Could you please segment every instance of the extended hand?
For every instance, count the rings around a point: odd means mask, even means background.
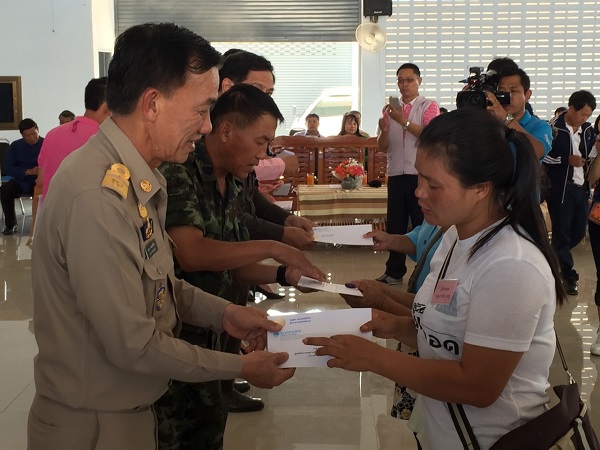
[[[242,356],[243,365],[240,377],[249,381],[252,385],[262,388],[271,388],[279,385],[293,376],[295,372],[295,368],[279,368],[278,366],[285,362],[290,356],[286,353],[274,353],[263,351],[256,351]]]
[[[374,230],[363,235],[364,238],[373,238],[374,242],[373,249],[376,250],[390,250],[393,240],[392,235],[380,230]]]
[[[369,371],[373,369],[373,361],[377,359],[383,348],[379,345],[361,337],[350,335],[335,335],[330,338],[322,337],[317,337],[305,338],[303,341],[306,345],[319,346],[315,353],[317,356],[333,356],[326,364],[330,367],[336,367],[354,371]]]
[[[305,230],[301,228],[289,226],[291,227],[285,226],[282,239],[282,242],[301,250],[308,250],[312,249],[315,245],[314,237],[312,233]]]
[[[381,297],[386,295],[376,287],[380,283],[373,280],[358,280],[351,282],[363,293],[363,297],[353,296],[344,294],[340,294],[344,299],[348,305],[354,308],[370,308],[381,309]]]
[[[230,304],[225,309],[223,320],[223,329],[232,336],[239,339],[245,340],[249,345],[244,349],[249,352],[258,349],[264,349],[266,345],[266,331],[276,332],[281,330],[281,325],[267,319],[267,312],[251,307],[246,307]]]
[[[365,332],[372,331],[374,336],[386,339],[397,337],[401,330],[402,322],[407,318],[374,309],[372,311],[372,320],[361,326],[361,331]]]
[[[277,243],[277,246],[272,258],[284,265],[297,267],[301,274],[321,281],[325,281],[325,274],[317,267],[311,263],[302,251],[282,243]],[[286,273],[286,278],[289,283],[295,284],[293,279],[288,278]],[[304,231],[297,228],[296,229],[304,232]]]
[[[315,222],[304,217],[298,216],[291,214],[285,219],[284,224],[285,227],[295,227],[303,229],[308,232],[313,233],[313,227],[317,225]]]

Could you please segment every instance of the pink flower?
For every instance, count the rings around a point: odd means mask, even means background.
[[[339,179],[364,177],[365,174],[364,169],[356,160],[352,159],[348,159],[343,161],[339,166],[335,168],[332,172],[335,177]]]

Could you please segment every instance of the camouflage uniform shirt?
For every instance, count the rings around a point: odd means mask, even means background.
[[[248,229],[238,220],[241,213],[241,199],[242,184],[229,173],[226,179],[226,192],[224,198],[217,188],[217,180],[212,163],[203,143],[198,143],[192,156],[184,164],[164,163],[159,169],[167,180],[168,200],[166,223],[166,228],[177,226],[191,226],[199,228],[207,238],[228,242],[249,241]],[[210,293],[231,300],[231,287],[233,283],[233,271],[214,272],[210,271],[184,272],[176,262],[175,275]]]

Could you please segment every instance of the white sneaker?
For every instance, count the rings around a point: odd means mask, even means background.
[[[591,345],[590,349],[590,353],[593,355],[600,356],[600,331],[597,335],[595,342]]]

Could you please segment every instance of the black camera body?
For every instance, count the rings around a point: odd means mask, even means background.
[[[500,104],[510,104],[510,93],[507,92],[497,91],[498,80],[497,75],[494,71],[483,72],[483,68],[479,67],[472,67],[469,69],[470,75],[466,80],[461,80],[462,83],[467,83],[468,89],[458,93],[456,99],[457,108],[472,107],[481,108],[485,109],[490,103],[487,98],[485,92],[488,91],[494,94],[498,100]]]

